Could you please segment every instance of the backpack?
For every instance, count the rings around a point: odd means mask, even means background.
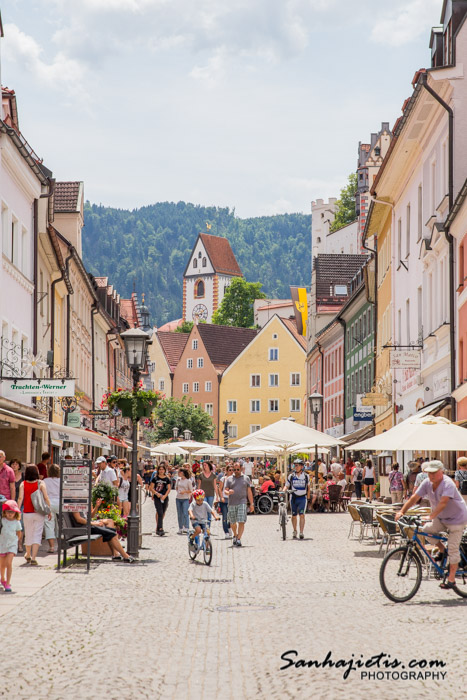
[[[359,482],[363,481],[363,468],[360,467],[359,469],[357,466],[356,471],[357,473],[355,481]]]

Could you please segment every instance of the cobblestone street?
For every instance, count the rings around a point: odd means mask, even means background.
[[[275,516],[256,516],[249,519],[241,551],[224,539],[219,522],[213,526],[214,557],[211,567],[189,561],[185,537],[176,536],[174,499],[168,509],[166,538],[145,535],[141,563],[133,566],[104,562],[94,566],[89,576],[72,567],[0,617],[3,644],[1,697],[13,698],[185,698],[189,699],[240,698],[346,698],[370,694],[382,698],[460,698],[466,685],[464,641],[467,604],[451,592],[440,591],[436,581],[423,581],[419,593],[410,603],[394,605],[381,592],[377,574],[381,560],[374,545],[346,539],[351,518],[345,514],[321,514],[308,517],[305,541],[280,540]],[[359,669],[343,680],[343,669],[292,668],[281,671],[281,653],[297,649],[299,659],[322,661],[331,650],[333,659],[367,658],[383,652],[406,663],[413,659],[438,659],[446,662],[444,680],[361,680]],[[153,505],[148,501],[144,506],[144,533],[150,533],[154,527]],[[16,558],[12,588],[22,559]]]

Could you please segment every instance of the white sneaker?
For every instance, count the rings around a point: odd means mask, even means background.
[[[229,531],[229,535],[232,539],[233,535],[233,531],[230,527]]]
[[[225,539],[231,539],[232,536],[228,533],[225,534]]]
[[[179,529],[177,534],[180,535],[184,534],[183,533],[183,529]]]
[[[187,534],[188,532],[188,528],[184,527],[183,529],[182,527],[181,534]]]

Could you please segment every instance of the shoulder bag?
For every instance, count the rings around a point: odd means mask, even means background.
[[[38,486],[36,491],[31,494],[31,501],[35,512],[42,515],[47,515],[51,513],[51,508],[47,505],[42,491],[40,482],[38,482]]]

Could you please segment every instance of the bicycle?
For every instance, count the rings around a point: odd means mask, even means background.
[[[425,547],[418,535],[426,536],[447,544],[447,537],[442,535],[425,533],[418,529],[424,525],[418,516],[402,518],[398,523],[403,535],[407,537],[405,530],[408,526],[414,526],[413,532],[406,544],[393,550],[386,555],[381,565],[379,577],[381,587],[385,595],[393,602],[405,602],[411,599],[417,592],[422,581],[423,553],[434,569],[435,578],[445,580],[449,572],[447,549],[444,550],[444,555],[441,562],[436,562]],[[452,590],[461,597],[467,598],[467,539],[464,533],[460,551],[461,559],[456,575],[456,584]]]
[[[278,498],[279,527],[282,532],[282,539],[286,541],[286,526],[288,521],[287,508],[287,502],[285,493],[279,493]]]
[[[194,534],[194,530],[191,530],[188,534],[188,550],[190,558],[194,561],[200,551],[203,551],[204,563],[208,566],[211,564],[213,551],[209,531],[207,530],[199,535],[196,535],[192,540],[190,536]]]

